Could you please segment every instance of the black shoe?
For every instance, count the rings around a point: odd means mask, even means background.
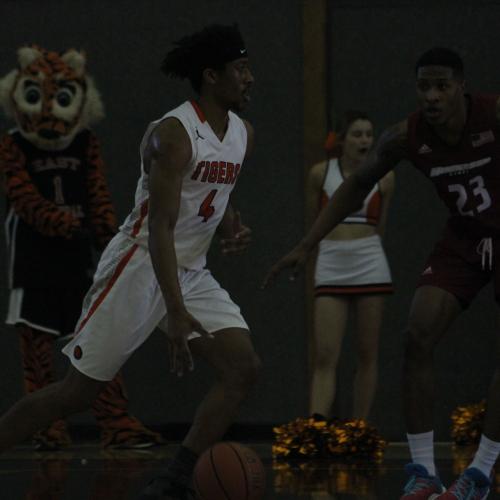
[[[168,477],[163,476],[152,479],[144,490],[138,500],[196,500],[195,492],[189,488],[178,484],[174,482]]]

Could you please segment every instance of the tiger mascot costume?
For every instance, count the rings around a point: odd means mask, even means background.
[[[8,248],[9,305],[7,323],[15,326],[20,335],[25,390],[31,393],[53,382],[54,339],[72,334],[78,319],[83,298],[90,285],[93,266],[92,251],[103,249],[116,232],[116,219],[110,196],[103,173],[104,167],[98,139],[87,127],[103,117],[103,105],[93,82],[85,70],[85,54],[72,49],[61,54],[34,46],[18,49],[19,67],[0,80],[0,104],[8,116],[14,119],[16,127],[0,137],[0,172],[7,202],[6,232]],[[101,442],[104,447],[139,448],[163,443],[161,436],[145,428],[140,421],[128,413],[128,402],[121,373],[105,387],[93,406],[93,412],[101,431]],[[51,427],[33,436],[36,448],[52,450],[68,445],[71,441],[65,421],[57,421]]]

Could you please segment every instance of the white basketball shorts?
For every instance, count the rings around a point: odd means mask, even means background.
[[[166,306],[152,267],[149,251],[122,233],[118,233],[104,251],[95,274],[93,284],[84,300],[82,312],[76,330],[76,336],[62,349],[73,365],[82,373],[96,380],[107,381],[111,380],[130,356],[149,336],[156,326],[165,331],[167,327]],[[186,308],[202,325],[210,333],[229,328],[240,328],[248,330],[248,326],[242,316],[238,307],[207,269],[196,270],[178,269],[179,281]],[[198,333],[193,332],[188,339],[199,337]]]

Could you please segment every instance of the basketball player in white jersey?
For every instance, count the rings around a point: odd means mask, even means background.
[[[63,350],[73,363],[65,380],[25,397],[0,419],[0,450],[19,442],[50,422],[89,407],[104,382],[111,380],[119,369],[157,326],[166,332],[171,370],[179,375],[193,369],[192,353],[202,357],[213,367],[216,377],[215,383],[197,410],[192,427],[164,476],[151,482],[141,499],[190,499],[188,486],[192,470],[199,454],[222,437],[256,378],[260,362],[251,343],[247,325],[238,308],[205,267],[207,251],[216,230],[221,231],[227,253],[240,253],[248,244],[249,230],[243,227],[228,203],[229,197],[253,142],[253,128],[233,112],[242,110],[249,100],[249,91],[253,81],[243,40],[237,26],[214,25],[176,42],[176,47],[167,54],[161,69],[168,76],[188,79],[199,96],[197,100],[187,101],[150,125],[141,143],[141,174],[136,193],[136,206],[103,254],[91,288],[85,300],[77,329],[78,334]]]
[[[353,417],[367,419],[373,402],[377,379],[378,342],[385,294],[392,292],[392,279],[380,238],[384,231],[387,213],[394,183],[394,175],[392,172],[377,183],[365,199],[361,208],[347,217],[320,242],[316,261],[314,283],[314,340],[312,377],[310,401],[310,413],[330,417],[336,390],[336,372],[350,309],[356,324],[356,373],[353,386]],[[352,110],[345,113],[336,130],[337,144],[330,153],[332,157],[313,166],[310,171],[306,192],[308,218],[311,225],[342,182],[353,173],[366,158],[373,143],[373,124],[365,113]]]

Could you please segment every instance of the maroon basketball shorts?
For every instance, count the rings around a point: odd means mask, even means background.
[[[418,283],[418,287],[428,285],[438,287],[455,295],[465,309],[468,306],[481,289],[492,280],[493,282],[496,302],[500,302],[500,239],[487,237],[481,238],[470,238],[460,237],[447,228],[443,238],[436,245],[427,261]]]

